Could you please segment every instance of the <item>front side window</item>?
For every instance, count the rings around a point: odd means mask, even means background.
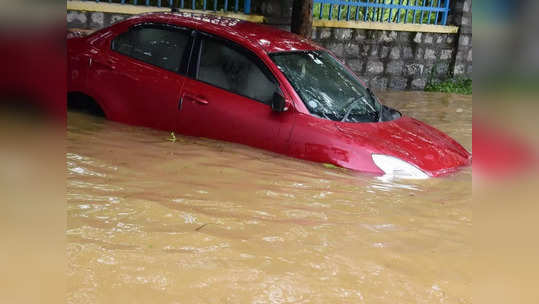
[[[270,56],[289,81],[303,101],[310,113],[319,117],[336,121],[361,122],[374,122],[379,120],[382,107],[370,90],[366,88],[340,63],[332,56],[324,51],[306,51],[302,52],[287,52],[271,54]]]
[[[132,51],[134,42],[131,37],[133,36],[133,31],[128,31],[117,36],[112,42],[111,49],[125,55],[130,56]]]
[[[265,70],[262,63],[256,61],[256,59],[235,47],[223,42],[210,38],[203,38],[197,80],[199,80],[229,91],[261,102],[270,105],[274,94],[277,90],[276,81],[269,75],[269,71]]]
[[[111,48],[116,51],[123,54],[142,61],[174,72],[178,72],[182,63],[186,49],[189,43],[189,35],[187,31],[177,29],[154,26],[149,27],[142,27],[133,29],[126,33],[121,34],[113,40]]]

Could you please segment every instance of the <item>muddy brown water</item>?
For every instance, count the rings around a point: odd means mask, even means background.
[[[167,132],[119,124],[83,114],[70,112],[68,116],[67,145],[67,298],[69,303],[471,303],[471,233],[472,229],[471,168],[448,177],[418,181],[387,181],[341,169],[332,169],[321,165],[231,143],[178,136],[175,143],[167,141]],[[409,92],[380,93],[385,103],[442,130],[471,150],[472,142],[472,96]]]

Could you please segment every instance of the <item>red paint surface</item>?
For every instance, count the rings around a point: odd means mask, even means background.
[[[84,38],[68,38],[68,92],[83,92],[98,102],[109,119],[129,124],[145,126],[193,136],[199,136],[235,142],[313,161],[329,163],[359,171],[374,173],[379,175],[384,173],[372,162],[371,153],[391,155],[413,164],[432,176],[439,176],[455,171],[460,167],[470,165],[472,157],[463,147],[443,133],[423,123],[408,117],[403,117],[394,121],[377,123],[342,123],[318,118],[309,114],[304,104],[283,75],[269,58],[268,53],[284,51],[323,49],[310,41],[290,33],[266,26],[234,19],[201,15],[161,13],[155,13],[136,16]],[[233,41],[254,52],[267,66],[278,81],[289,107],[288,111],[280,113],[273,112],[269,106],[181,75],[161,69],[127,57],[110,50],[110,42],[117,35],[125,31],[132,25],[145,22],[168,23],[214,34]],[[183,96],[182,107],[178,110],[178,103]]]
[[[486,119],[474,118],[473,122],[474,132],[474,152],[479,156],[473,165],[481,177],[496,178],[511,178],[531,172],[536,172],[538,163],[537,153],[531,144],[513,134],[505,128],[502,128],[493,124]]]
[[[42,28],[38,31],[6,29],[0,30],[0,65],[2,69],[0,76],[0,106],[4,106],[4,103],[14,105],[43,115],[63,123],[65,122],[66,105],[65,84],[65,74],[66,66],[64,46],[58,42],[62,40],[64,33],[62,27],[53,25]]]

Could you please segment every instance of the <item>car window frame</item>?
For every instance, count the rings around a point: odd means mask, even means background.
[[[194,30],[188,27],[185,27],[172,24],[156,22],[142,22],[129,26],[127,30],[119,33],[110,39],[109,50],[117,54],[119,54],[128,58],[159,69],[165,71],[178,74],[184,76],[188,74],[191,57],[193,52],[194,38],[193,34]],[[169,70],[162,67],[140,59],[134,57],[130,55],[125,54],[113,49],[113,44],[115,39],[122,35],[131,34],[129,38],[131,43],[134,37],[133,32],[145,28],[156,28],[181,32],[187,34],[188,40],[183,56],[181,59],[178,71]]]
[[[271,82],[275,84],[276,89],[276,93],[283,95],[283,90],[281,89],[281,85],[276,76],[257,54],[238,43],[229,39],[213,34],[198,30],[194,33],[195,39],[193,43],[191,61],[189,64],[189,69],[187,75],[190,78],[194,80],[228,92],[257,102],[265,105],[271,107],[271,103],[269,104],[263,101],[235,92],[226,89],[213,84],[198,79],[198,72],[200,68],[200,61],[202,52],[203,42],[204,39],[212,39],[229,47],[241,53],[254,62],[268,78]]]

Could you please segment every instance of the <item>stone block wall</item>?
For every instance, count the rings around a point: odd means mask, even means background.
[[[81,11],[69,10],[66,15],[67,23],[67,28],[71,29],[75,28],[95,30],[103,28],[111,25],[115,23],[123,20],[127,18],[132,15],[122,14],[118,14],[99,12],[93,12]]]
[[[372,87],[378,89],[407,90],[423,90],[429,80],[444,80],[452,76],[472,78],[472,0],[451,0],[450,12],[448,18],[448,25],[455,25],[460,27],[458,34],[447,34],[416,32],[404,32],[339,28],[314,28],[312,40],[322,45],[331,51]],[[253,11],[258,14],[264,15],[268,23],[282,29],[289,30],[291,14],[292,0],[267,0],[253,5]]]
[[[358,75],[374,89],[411,90],[422,90],[430,79],[443,80],[450,76],[455,52],[455,46],[458,38],[456,34],[443,34],[416,32],[368,30],[336,28],[314,28],[312,39],[331,51],[342,60]]]
[[[312,39],[334,53],[337,57],[343,61],[370,86],[378,90],[390,89],[395,90],[422,90],[430,80],[444,80],[452,76],[472,78],[472,0],[452,0],[448,24],[460,26],[459,34],[448,34],[417,32],[405,32],[340,28],[314,28]],[[291,0],[253,1],[253,13],[263,15],[268,24],[286,30],[290,30],[291,6]],[[129,17],[129,15],[97,12],[67,11],[67,28],[99,29]]]

